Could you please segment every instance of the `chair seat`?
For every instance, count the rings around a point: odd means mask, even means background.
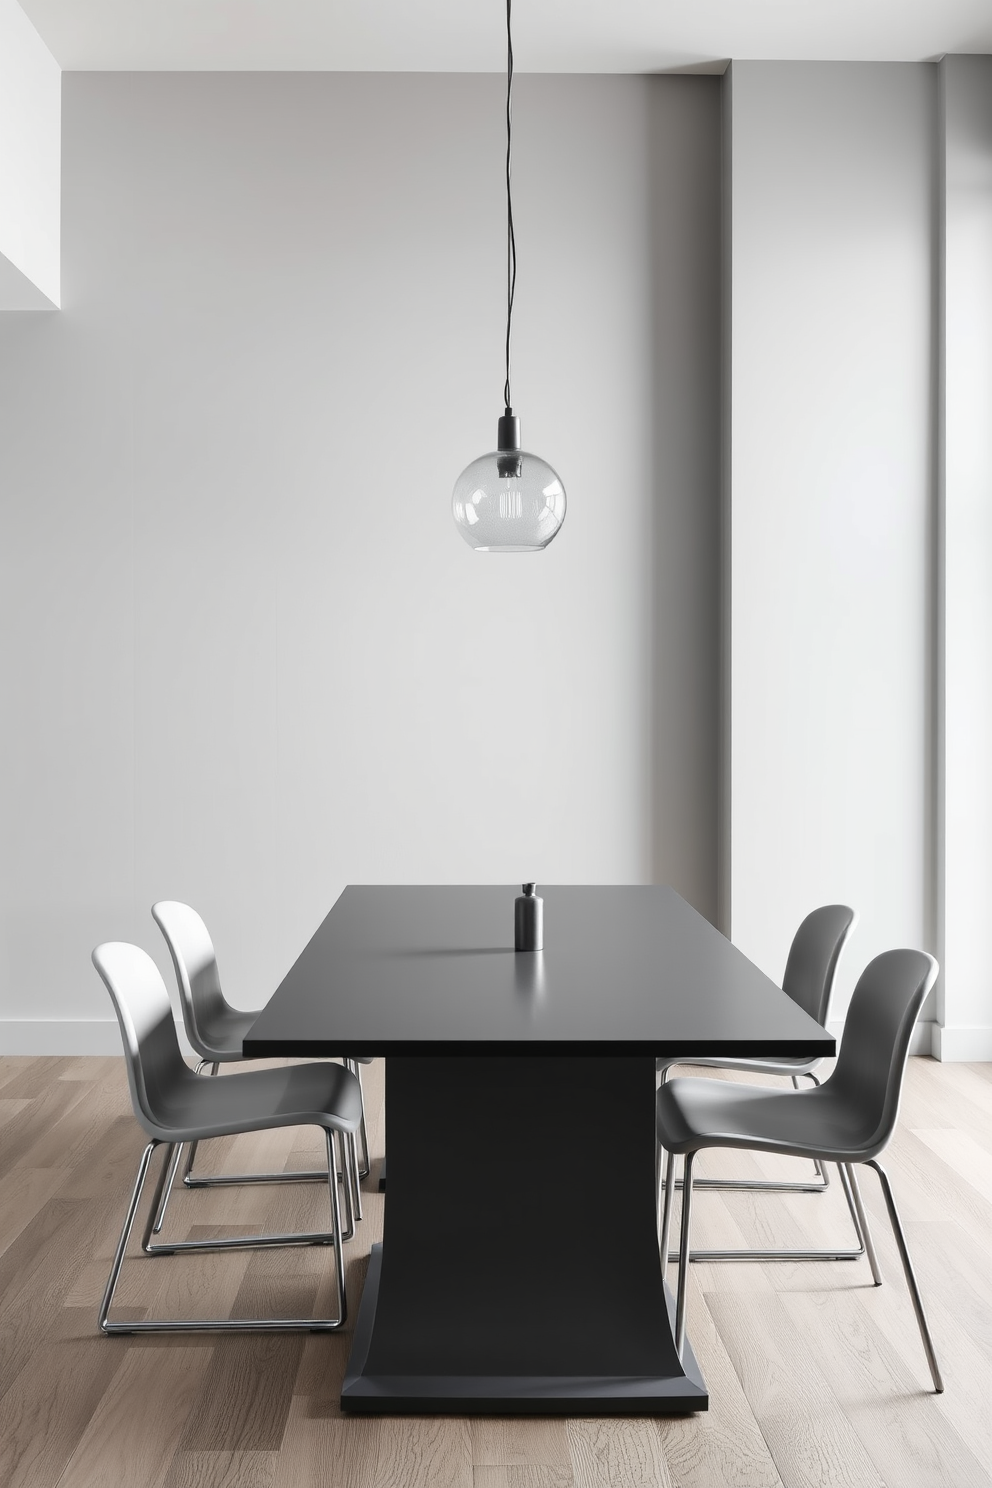
[[[878,1126],[843,1093],[827,1084],[813,1089],[796,1091],[681,1076],[661,1086],[657,1101],[659,1142],[668,1151],[683,1154],[712,1146],[772,1152],[835,1162],[864,1161],[882,1148],[873,1144]]]
[[[362,1114],[361,1091],[357,1079],[339,1064],[326,1062],[240,1072],[236,1076],[204,1080],[191,1073],[157,1102],[151,1095],[152,1112],[162,1123],[157,1131],[147,1119],[142,1121],[151,1135],[172,1142],[184,1142],[278,1127],[312,1125],[349,1132],[357,1130]]]

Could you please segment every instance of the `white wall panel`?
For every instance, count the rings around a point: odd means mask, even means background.
[[[835,1013],[842,1014],[857,974],[874,954],[895,945],[931,945],[933,896],[927,830],[932,805],[928,660],[931,641],[933,152],[935,68],[927,64],[734,63],[730,83],[732,169],[729,200],[731,320],[729,810],[732,938],[768,973],[780,977],[792,934],[804,914],[822,902],[849,902],[862,917],[841,967]]]
[[[988,952],[989,905],[992,897],[992,418],[992,57],[952,56],[941,61],[944,300],[942,406],[944,673],[944,837],[943,992],[939,1036],[941,1058],[992,1059],[992,974]]]
[[[16,0],[0,0],[0,310],[54,309],[60,302],[60,175],[61,69]]]

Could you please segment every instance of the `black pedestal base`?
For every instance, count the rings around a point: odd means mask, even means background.
[[[353,1414],[400,1414],[619,1416],[667,1415],[708,1409],[708,1395],[696,1358],[687,1343],[679,1377],[631,1377],[431,1375],[371,1376],[364,1372],[376,1314],[382,1261],[382,1245],[374,1244],[355,1330],[352,1353],[342,1395],[342,1408]],[[674,1302],[668,1297],[670,1322],[674,1325]]]
[[[655,1062],[653,1057],[474,1057],[389,1059],[387,1070],[387,1130],[389,1169],[383,1245],[373,1252],[340,1403],[349,1412],[618,1415],[672,1413],[707,1408],[707,1392],[690,1352],[681,1362],[674,1346],[669,1299],[662,1282],[657,1244],[654,1163]]]

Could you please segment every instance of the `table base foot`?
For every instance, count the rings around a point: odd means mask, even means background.
[[[575,1417],[670,1415],[708,1409],[708,1395],[697,1360],[687,1343],[681,1376],[673,1378],[603,1378],[555,1376],[465,1376],[419,1375],[377,1376],[363,1374],[373,1331],[382,1263],[382,1245],[375,1244],[372,1251],[355,1330],[352,1354],[341,1395],[341,1408],[351,1414],[561,1415]]]

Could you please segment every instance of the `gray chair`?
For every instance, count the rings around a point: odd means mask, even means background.
[[[857,920],[856,912],[844,905],[827,905],[812,911],[801,923],[792,941],[782,981],[782,990],[818,1023],[825,1026],[839,959],[846,941]],[[783,1057],[765,1058],[734,1058],[730,1056],[697,1058],[682,1062],[677,1058],[659,1059],[656,1064],[663,1083],[668,1079],[671,1069],[681,1063],[765,1075],[791,1077],[794,1088],[799,1088],[799,1077],[806,1077],[818,1084],[815,1072],[821,1060]],[[696,1187],[784,1192],[820,1192],[830,1184],[826,1171],[816,1163],[817,1178],[806,1181],[785,1181],[738,1179],[698,1178]]]
[[[134,1114],[150,1139],[144,1151],[100,1309],[98,1326],[106,1334],[178,1331],[337,1330],[347,1317],[343,1241],[355,1235],[350,1182],[343,1183],[348,1229],[342,1230],[335,1147],[340,1146],[342,1166],[347,1170],[350,1160],[347,1144],[359,1125],[361,1102],[357,1079],[340,1065],[328,1062],[241,1073],[219,1080],[198,1079],[185,1062],[179,1048],[169,996],[154,961],[141,948],[120,942],[99,945],[91,957],[112,998],[121,1029]],[[183,1143],[273,1128],[312,1124],[323,1130],[328,1159],[331,1230],[151,1243],[152,1225],[176,1148]],[[142,1243],[147,1255],[172,1255],[178,1252],[312,1244],[332,1245],[335,1249],[338,1316],[330,1318],[172,1319],[109,1320],[110,1309],[154,1150],[164,1145],[166,1154]]]
[[[200,914],[182,902],[164,900],[152,905],[152,915],[166,939],[174,966],[186,1032],[194,1051],[200,1056],[197,1074],[209,1066],[211,1075],[218,1075],[220,1064],[243,1061],[242,1043],[261,1010],[241,1011],[227,1002],[222,990],[214,945]],[[201,1175],[192,1173],[197,1144],[193,1142],[188,1147],[182,1179],[186,1187],[315,1181],[327,1181],[323,1168],[280,1172]],[[159,1233],[183,1151],[181,1144],[177,1149],[162,1195],[161,1210],[155,1217],[152,1233]],[[363,1101],[360,1124],[363,1158],[353,1166],[359,1178],[369,1176],[368,1144]],[[360,1064],[371,1062],[368,1058],[344,1061],[361,1086]],[[361,1191],[356,1180],[352,1197],[358,1218],[362,1217]]]
[[[845,905],[827,905],[812,911],[801,923],[793,939],[782,982],[783,990],[818,1023],[825,1026],[839,957],[858,916]],[[857,1239],[855,1247],[834,1247],[828,1250],[766,1249],[711,1249],[692,1253],[695,1261],[734,1261],[743,1260],[782,1261],[857,1260],[866,1253],[854,1196],[846,1177],[842,1174],[842,1186]],[[798,1089],[800,1076],[808,1077],[815,1085],[819,1083],[815,1071],[821,1060],[815,1059],[711,1057],[691,1060],[692,1065],[791,1078],[794,1089]],[[746,1179],[696,1178],[695,1187],[728,1190],[736,1189],[811,1193],[824,1192],[830,1184],[826,1167],[816,1161],[815,1178],[803,1181]],[[666,1082],[678,1059],[658,1060],[662,1083]]]
[[[675,1156],[684,1156],[683,1193],[676,1315],[676,1339],[680,1353],[684,1343],[693,1182],[692,1167],[696,1152],[713,1146],[793,1155],[836,1164],[854,1198],[875,1285],[882,1281],[853,1166],[864,1162],[878,1173],[936,1392],[944,1387],[888,1176],[877,1161],[895,1126],[911,1035],[926,996],[936,976],[937,964],[931,956],[914,950],[893,950],[876,957],[864,971],[853,994],[835,1070],[820,1086],[794,1091],[694,1078],[676,1078],[659,1088],[657,1104],[658,1139],[669,1154],[660,1237],[663,1272],[667,1267]]]

